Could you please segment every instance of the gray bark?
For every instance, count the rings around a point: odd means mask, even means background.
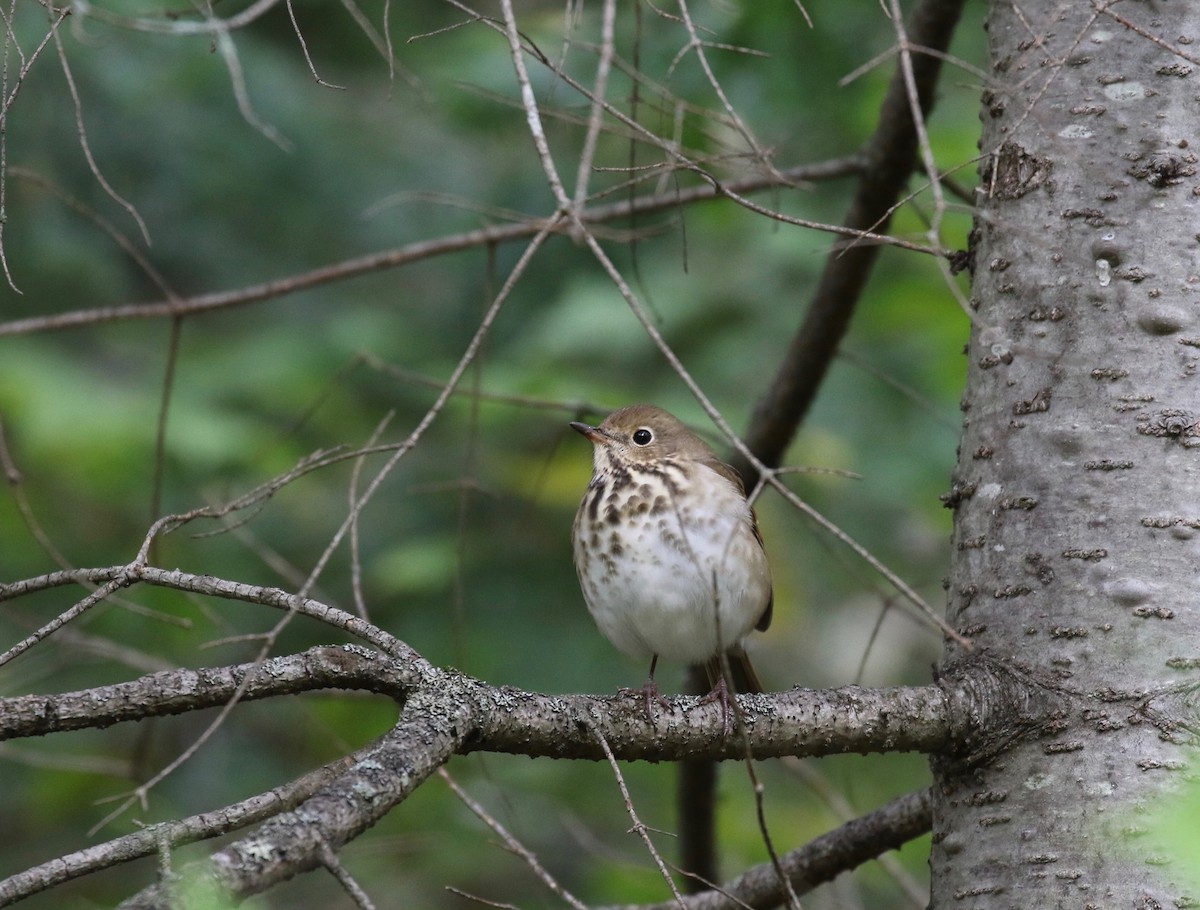
[[[963,436],[949,505],[957,509],[947,616],[976,643],[973,653],[951,645],[941,667],[950,677],[983,655],[1023,669],[1036,684],[1063,699],[1061,714],[1038,734],[1007,744],[1001,758],[987,748],[935,762],[933,908],[1196,906],[1147,814],[1178,792],[1194,754],[1195,685],[1200,678],[1200,609],[1196,596],[1200,510],[1200,391],[1195,380],[1200,348],[1196,148],[1200,108],[1196,70],[1200,12],[1190,3],[993,3],[988,22],[994,84],[984,97],[982,186],[973,250],[975,325],[970,342]]]

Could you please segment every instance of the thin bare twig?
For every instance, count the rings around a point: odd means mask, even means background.
[[[352,524],[396,466],[418,442],[432,423],[440,414],[467,369],[474,360],[500,311],[536,253],[553,230],[557,222],[553,218],[531,241],[513,267],[508,277],[483,316],[464,352],[434,402],[405,440],[397,446],[369,484],[364,492],[351,507],[349,513],[332,537],[311,571],[306,587],[315,583]]]
[[[349,504],[354,516],[350,530],[350,558],[352,594],[357,613],[365,620],[369,620],[367,607],[362,586],[362,566],[360,553],[358,512],[353,509],[358,500],[360,479],[366,459],[355,459],[348,489]],[[390,409],[378,423],[368,441],[368,445],[374,445],[394,417],[396,412]]]
[[[28,897],[77,878],[156,853],[163,854],[165,849],[217,837],[262,821],[297,805],[326,785],[337,774],[353,762],[354,756],[347,756],[280,786],[224,807],[178,820],[163,822],[100,844],[95,844],[0,880],[0,903],[4,904]]]
[[[845,824],[859,818],[861,814],[829,779],[816,768],[815,764],[803,759],[786,758],[781,761],[784,768],[801,779],[817,797],[821,799]],[[915,910],[926,907],[929,899],[928,889],[920,885],[897,858],[888,854],[881,854],[875,859],[885,871],[903,890]]]
[[[1200,58],[1181,49],[1178,45],[1169,43],[1160,36],[1151,32],[1112,10],[1115,0],[1092,0],[1093,7],[1099,12],[1113,19],[1124,27],[1146,39],[1151,41],[1170,53],[1196,65],[1200,65]]]
[[[554,894],[576,910],[588,910],[585,904],[564,887],[540,862],[535,854],[526,847],[478,802],[473,799],[459,785],[444,768],[439,768],[437,774],[466,806],[497,835],[502,839],[507,848],[523,860],[538,879]]]
[[[160,396],[159,409],[156,422],[154,464],[151,482],[151,500],[149,506],[149,515],[151,522],[161,514],[162,496],[166,473],[167,429],[173,390],[177,372],[183,325],[183,318],[176,317],[171,323],[166,362]]]
[[[752,784],[755,800],[756,817],[761,837],[768,852],[769,862],[775,872],[782,889],[787,906],[793,910],[801,910],[800,902],[792,882],[785,870],[770,833],[766,817],[764,794],[764,787],[756,772],[752,758],[747,754],[745,764],[749,778]]]
[[[0,583],[0,601],[7,601],[39,591],[75,584],[103,584],[113,581],[121,581],[128,585],[139,583],[225,599],[257,604],[306,616],[363,641],[390,656],[414,662],[423,660],[415,650],[401,640],[359,617],[312,599],[300,598],[294,594],[275,587],[252,585],[179,571],[147,566],[122,565],[96,568],[58,571],[8,584]]]
[[[897,37],[900,67],[902,73],[918,149],[934,198],[935,208],[929,233],[931,244],[939,246],[939,228],[945,209],[945,204],[938,172],[926,127],[920,92],[913,69],[913,56],[898,0],[889,0],[892,24]]]
[[[713,184],[718,193],[750,211],[781,223],[832,233],[849,239],[852,243],[845,246],[856,245],[868,240],[875,246],[889,246],[933,256],[937,259],[945,259],[949,251],[937,244],[931,245],[919,244],[889,235],[878,233],[873,229],[865,229],[842,225],[834,225],[801,218],[785,214],[754,202],[720,184]],[[839,245],[834,247],[834,255],[839,254],[844,247]]]
[[[911,53],[922,54],[933,56],[977,78],[985,86],[997,86],[997,80],[985,70],[943,50],[910,43],[908,47]],[[900,46],[894,45],[870,60],[856,68],[840,79],[837,84],[839,88],[847,86],[882,63],[897,55]]]
[[[219,19],[209,15],[200,20],[167,17],[157,18],[127,17],[92,4],[91,0],[72,0],[69,10],[81,18],[89,17],[123,29],[180,36],[199,35],[209,35],[216,36],[223,32],[232,32],[251,24],[278,4],[281,0],[257,0],[238,13],[225,19]]]
[[[603,108],[602,99],[606,97],[608,79],[614,53],[615,37],[616,0],[604,0],[601,27],[600,52],[594,86],[592,91],[593,97],[587,130],[577,169],[574,203],[577,211],[583,210],[588,196],[589,178],[603,124]]]
[[[920,89],[913,68],[913,55],[898,0],[889,0],[892,14],[891,18],[898,42],[900,69],[903,74],[905,87],[917,141],[917,146],[934,201],[934,210],[929,224],[928,237],[932,246],[940,246],[941,225],[947,209],[939,173],[929,138],[921,105]],[[974,321],[974,311],[952,275],[947,257],[935,257],[945,285],[957,302],[961,310]]]
[[[67,57],[66,51],[58,27],[51,30],[62,69],[74,107],[77,133],[81,149],[91,172],[105,192],[130,215],[138,227],[146,244],[151,244],[149,232],[146,225],[137,209],[114,189],[104,176],[93,155],[84,125],[82,103]]]
[[[345,86],[330,83],[323,79],[318,73],[307,44],[299,25],[294,8],[293,0],[284,0],[291,24],[313,79],[321,86],[338,90],[345,90]]]
[[[642,841],[664,880],[672,892],[676,905],[685,910],[684,899],[660,854],[649,835],[649,828],[641,820],[634,806],[619,765],[606,739],[598,728],[594,728],[593,733],[608,761],[620,790],[626,810],[634,824],[632,830]]]
[[[236,103],[243,118],[248,124],[284,151],[291,151],[292,143],[273,126],[259,118],[251,101],[235,43],[228,28],[220,28],[213,31],[214,41],[229,74]]]
[[[10,167],[8,175],[33,185],[51,194],[72,210],[98,228],[120,248],[146,277],[152,283],[162,292],[169,306],[180,301],[180,297],[136,243],[100,214],[81,200],[65,191],[62,187],[42,174],[25,167]]]
[[[973,650],[973,643],[947,623],[940,613],[922,597],[906,582],[884,564],[867,548],[803,500],[776,478],[772,472],[768,482],[791,504],[811,518],[862,559],[891,584],[937,628],[967,650]],[[767,471],[766,466],[759,464],[756,468]]]
[[[773,165],[767,152],[762,148],[753,134],[729,99],[711,66],[705,51],[706,43],[700,39],[686,0],[677,0],[681,21],[687,31],[690,41],[688,49],[694,52],[707,81],[721,103],[727,116],[752,151],[756,161],[769,172],[773,172]]]
[[[363,910],[374,910],[374,904],[366,892],[349,873],[342,864],[335,851],[323,838],[319,848],[320,860],[325,869],[331,873],[354,902],[355,906]]]
[[[503,17],[504,33],[507,37],[528,126],[545,176],[557,203],[563,211],[570,208],[570,200],[556,168],[542,124],[536,100],[524,61],[524,52],[516,22],[511,0],[500,0]]]
[[[0,465],[3,469],[6,482],[24,522],[27,528],[37,543],[56,565],[63,569],[70,569],[73,565],[51,539],[36,516],[24,488],[24,478],[14,459],[7,440],[2,416],[0,418]]]
[[[132,583],[132,575],[122,573],[107,582],[12,647],[0,654],[0,666],[6,664],[48,637],[68,623],[77,619],[113,592]]]
[[[398,72],[407,86],[425,100],[425,93],[420,82],[409,70],[398,63],[393,46],[390,23],[392,5],[390,0],[384,0],[383,11],[382,32],[376,29],[355,0],[340,0],[355,23],[387,63],[389,86],[393,86]]]

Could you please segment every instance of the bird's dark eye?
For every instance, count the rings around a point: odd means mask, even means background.
[[[653,434],[648,428],[640,428],[632,434],[632,439],[634,443],[640,446],[648,445],[653,439]]]

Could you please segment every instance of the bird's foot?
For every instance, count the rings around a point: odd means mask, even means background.
[[[662,695],[655,680],[651,677],[638,689],[624,687],[618,690],[621,695],[638,697],[644,699],[645,709],[647,720],[652,726],[655,722],[653,703],[656,702],[667,711],[672,710],[672,704],[669,699]]]
[[[723,735],[728,736],[732,731],[732,716],[733,708],[730,691],[723,676],[718,676],[716,683],[708,694],[702,697],[698,703],[700,705],[706,705],[716,701],[720,703],[723,723]]]

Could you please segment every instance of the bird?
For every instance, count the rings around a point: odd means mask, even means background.
[[[572,533],[574,560],[586,605],[599,630],[620,652],[650,661],[649,678],[640,690],[623,690],[644,696],[647,719],[654,724],[653,703],[670,706],[659,690],[654,676],[659,658],[705,665],[712,690],[704,701],[720,700],[727,733],[729,729],[729,684],[738,692],[764,691],[741,644],[752,629],[766,631],[773,614],[773,587],[769,565],[753,508],[748,501],[740,475],[718,457],[710,446],[671,413],[650,404],[634,404],[612,412],[596,427],[576,420],[568,425],[593,443],[593,474],[575,517]],[[727,681],[721,665],[724,654],[733,677]]]

